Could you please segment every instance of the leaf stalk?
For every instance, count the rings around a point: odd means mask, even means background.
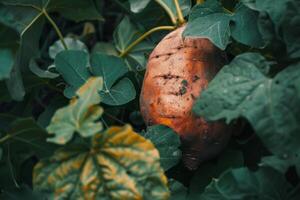
[[[184,19],[182,11],[179,4],[178,0],[174,0],[174,2],[176,9],[178,17],[179,24],[181,25],[185,23],[185,19]]]
[[[119,56],[122,57],[126,56],[132,49],[147,37],[153,33],[157,31],[166,30],[173,30],[177,27],[175,26],[160,26],[156,27],[152,29],[151,29],[145,33],[140,37],[129,45],[123,52],[121,52]]]
[[[68,50],[68,48],[64,40],[64,38],[60,30],[54,21],[49,15],[47,11],[44,9],[42,9],[42,11],[44,15],[50,23],[56,32],[58,36],[61,41],[63,46],[66,49],[64,50]]]
[[[173,24],[173,25],[177,25],[177,21],[175,16],[172,11],[167,5],[166,3],[161,0],[155,0],[166,12],[169,16],[171,21]]]

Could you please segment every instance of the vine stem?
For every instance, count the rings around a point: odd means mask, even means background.
[[[178,17],[179,23],[180,25],[185,23],[185,19],[184,19],[182,11],[178,2],[178,0],[174,0],[174,2],[176,9]]]
[[[166,3],[161,0],[155,0],[166,12],[169,16],[173,25],[177,25],[177,21],[175,16],[174,15],[172,11],[167,5]]]
[[[67,49],[68,51],[68,48],[64,40],[64,38],[60,30],[56,24],[53,20],[49,15],[47,11],[44,9],[42,9],[42,11],[44,15],[50,23],[56,32],[59,37],[60,41],[61,39],[62,44],[66,51]]]
[[[121,52],[119,56],[122,57],[126,56],[132,49],[133,48],[142,41],[148,36],[157,31],[164,30],[173,30],[177,27],[175,26],[159,26],[157,27],[156,27],[152,29],[151,29],[145,33],[140,37],[129,45],[123,52]]]

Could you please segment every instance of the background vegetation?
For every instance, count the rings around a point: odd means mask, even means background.
[[[293,200],[300,199],[300,58],[300,2],[296,0],[215,0],[197,1],[181,0],[177,1],[167,0],[0,0],[0,199],[7,199],[166,199],[238,199],[282,199]],[[219,48],[226,51],[229,60],[197,100],[193,110],[195,114],[210,120],[224,120],[228,123],[238,119],[244,124],[241,135],[233,137],[223,153],[216,158],[204,163],[195,171],[188,171],[181,162],[180,139],[170,128],[158,125],[146,127],[139,111],[139,95],[148,56],[155,46],[166,34],[186,21],[187,25],[183,37],[207,37]]]

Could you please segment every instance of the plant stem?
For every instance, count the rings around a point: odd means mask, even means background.
[[[154,0],[166,11],[170,18],[172,23],[174,24],[172,25],[177,25],[177,22],[176,18],[173,13],[171,9],[167,6],[167,4],[161,0]]]
[[[228,13],[232,15],[235,14],[233,12],[223,7],[223,10]]]
[[[184,20],[183,14],[181,10],[180,6],[178,2],[178,0],[174,0],[174,2],[176,9],[178,17],[179,23],[181,25],[185,23],[185,18]]]
[[[8,135],[3,136],[5,137],[0,138],[0,144],[3,143],[8,140],[8,139],[12,136],[8,134]]]
[[[56,24],[53,20],[49,15],[45,9],[42,10],[42,11],[45,16],[52,26],[56,32],[59,37],[60,41],[61,40],[63,47],[64,45],[65,50],[68,50],[68,48],[64,40],[64,38],[60,30]]]
[[[197,5],[198,4],[200,4],[204,3],[205,0],[196,0]]]
[[[158,26],[160,27],[156,27],[150,30],[145,33],[140,37],[129,45],[124,51],[120,53],[120,57],[123,57],[129,53],[132,49],[133,48],[146,38],[148,36],[153,33],[157,31],[164,30],[173,30],[177,27],[173,26]]]

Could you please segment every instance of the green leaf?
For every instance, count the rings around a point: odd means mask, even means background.
[[[138,31],[138,30],[135,25],[131,23],[128,17],[124,17],[122,21],[120,23],[116,28],[114,32],[113,37],[116,49],[120,52],[120,53],[125,51],[125,50],[128,46],[142,35],[142,32]],[[136,70],[134,71],[144,70],[146,66],[147,58],[147,54],[150,54],[154,47],[154,44],[146,40],[141,42],[137,45],[125,56],[124,57],[125,63],[126,63],[129,70]]]
[[[296,154],[291,157],[287,158],[282,158],[274,155],[270,156],[263,157],[260,164],[258,165],[262,166],[266,166],[271,167],[281,172],[282,173],[286,173],[290,166],[296,165],[295,166],[298,174],[300,174],[300,159],[298,155]]]
[[[97,42],[93,48],[92,51],[93,55],[95,53],[100,53],[110,55],[118,56],[118,53],[115,47],[112,43],[104,42]]]
[[[43,11],[44,10],[48,12],[58,12],[64,16],[72,20],[78,21],[94,19],[104,20],[96,9],[94,4],[92,0],[81,1],[65,0],[52,0],[46,1],[42,0],[36,1],[29,0],[31,1],[13,0],[2,0],[0,8],[0,15],[3,16],[0,21],[9,26],[17,29],[21,35],[31,28],[34,23],[41,18],[45,18]]]
[[[6,135],[2,138],[2,143],[5,145],[14,146],[10,151],[17,154],[33,151],[35,155],[37,155],[40,159],[46,156],[51,155],[52,151],[52,145],[47,143],[46,139],[48,136],[45,130],[40,127],[32,118],[22,118],[16,120],[10,124],[9,130]],[[8,146],[4,147],[9,148]]]
[[[172,179],[170,180],[169,181],[169,186],[171,194],[170,200],[183,200],[187,199],[187,188],[184,186],[179,182],[173,179]]]
[[[127,103],[135,98],[136,92],[133,83],[128,78],[124,78],[119,81],[116,81],[124,76],[128,71],[125,62],[120,58],[115,56],[96,53],[91,56],[91,68],[93,76],[101,76],[103,79],[103,89],[100,93],[102,98],[102,102],[109,105],[121,105]]]
[[[31,59],[29,64],[29,68],[31,71],[33,73],[39,77],[42,78],[46,78],[53,79],[58,77],[60,75],[56,73],[54,73],[48,70],[44,70],[39,67],[35,59]]]
[[[261,34],[259,31],[257,23],[258,19],[259,13],[250,9],[242,4],[238,4],[235,9],[235,13],[233,17],[232,18],[233,23],[231,25],[232,38],[243,44],[250,46],[257,47],[263,47],[264,45]]]
[[[79,40],[74,38],[67,37],[63,39],[69,51],[70,50],[75,50],[88,52],[88,48],[87,47],[84,43]],[[61,52],[65,50],[65,49],[61,41],[62,40],[57,40],[54,44],[49,47],[49,54],[50,58],[55,59],[56,55],[57,55]]]
[[[284,199],[288,199],[289,193],[292,188],[290,184],[286,181],[284,175],[275,170],[271,168],[260,168],[257,172],[252,172],[246,168],[239,168],[226,171],[221,175],[219,179],[214,179],[201,195],[201,199],[206,200],[227,200],[229,196],[231,200],[232,199],[237,200],[252,199],[256,199],[260,200],[269,199],[279,200]]]
[[[77,96],[73,98],[68,106],[62,108],[57,110],[51,121],[50,125],[47,127],[47,131],[51,134],[55,134],[56,136],[47,140],[58,144],[65,144],[72,139],[75,132],[79,133],[83,137],[88,137],[92,136],[102,130],[102,122],[97,121],[103,113],[103,109],[96,104],[100,104],[100,97],[98,93],[102,88],[103,82],[102,78],[91,78],[76,92]]]
[[[156,125],[154,126],[150,126],[148,127],[146,132],[142,133],[143,136],[147,139],[151,140],[151,141],[155,146],[158,150],[160,154],[160,159],[161,165],[164,169],[166,171],[177,164],[181,158],[181,152],[179,148],[181,144],[179,135],[175,133],[172,129],[165,126],[160,125]]]
[[[4,191],[1,195],[0,193],[0,198],[3,200],[21,200],[19,199],[26,200],[45,200],[47,199],[45,195],[37,192],[36,191],[32,191],[27,185],[22,185],[21,187],[16,189],[4,190]]]
[[[150,0],[129,0],[130,6],[131,11],[135,13],[137,13],[143,10],[148,4],[149,2],[150,4]]]
[[[196,199],[200,199],[201,195],[203,192],[206,186],[210,183],[212,179],[219,177],[223,172],[229,169],[241,167],[244,165],[244,161],[242,152],[230,150],[228,150],[223,153],[220,156],[216,162],[217,163],[205,163],[198,168],[196,172],[192,178],[190,183],[189,186],[189,192],[188,199],[191,200]]]
[[[189,23],[188,24],[183,34],[184,34],[185,37],[196,37],[207,38],[211,40],[216,46],[223,50],[224,50],[231,41],[230,42],[230,37],[231,33],[229,24],[230,22],[231,16],[227,14],[215,13],[217,14],[213,14],[206,16],[198,18]]]
[[[300,29],[298,28],[300,25],[299,13],[300,11],[300,2],[296,0],[278,0],[274,1],[268,0],[254,0],[256,1],[243,0],[244,3],[250,8],[259,12],[260,12],[260,18],[263,20],[259,20],[258,23],[260,27],[260,31],[265,38],[265,39],[274,49],[274,43],[276,44],[281,42],[285,43],[287,53],[290,58],[300,58],[300,40],[298,36],[300,33]],[[283,53],[279,53],[279,56],[284,56]],[[277,48],[273,50],[278,51]]]
[[[102,133],[99,133],[93,137],[91,146],[88,148],[80,146],[65,147],[58,151],[50,158],[42,161],[35,166],[33,177],[33,184],[35,189],[40,191],[53,193],[55,199],[63,199],[61,198],[76,199],[80,198],[89,199],[168,199],[169,194],[167,186],[167,180],[159,163],[159,154],[152,143],[142,137],[133,131],[129,125],[122,127],[112,127]]]
[[[248,53],[236,57],[230,64],[222,68],[222,69],[209,85],[208,89],[202,92],[201,96],[197,100],[193,109],[196,114],[203,116],[209,120],[226,119],[227,122],[239,117],[243,117],[248,120],[266,147],[273,153],[281,158],[286,159],[293,157],[300,152],[300,145],[299,147],[300,138],[299,134],[300,128],[300,116],[296,113],[300,112],[299,104],[300,100],[295,94],[297,89],[295,84],[300,74],[300,66],[296,64],[288,67],[279,73],[272,79],[265,76],[260,69],[269,64],[260,54]]]
[[[0,80],[6,79],[10,77],[10,73],[13,67],[15,56],[16,50],[18,47],[19,36],[18,35],[14,30],[4,25],[0,24],[0,61],[1,65],[0,70]]]
[[[119,81],[112,87],[108,90],[104,90],[100,91],[100,95],[103,99],[103,103],[105,103],[108,105],[116,106],[125,104],[135,99],[136,95],[135,87],[129,78],[124,78]]]
[[[224,50],[231,41],[231,37],[241,43],[249,46],[258,47],[263,47],[264,43],[260,34],[257,23],[258,17],[258,12],[250,9],[241,3],[237,3],[234,14],[224,10],[219,1],[209,0],[204,3],[196,6],[193,9],[187,26],[183,34],[186,37],[192,37],[207,38],[211,40],[216,46],[223,50]]]
[[[71,20],[73,20],[77,22],[85,20],[95,20],[104,21],[104,19],[99,12],[93,0],[83,0],[85,1],[77,0],[50,0],[50,2],[47,6],[47,10],[50,12],[58,12],[63,16]]]
[[[60,53],[55,57],[55,62],[54,62],[57,70],[62,76],[69,86],[65,89],[64,94],[66,97],[70,98],[74,96],[77,89],[81,86],[88,80],[91,75],[88,69],[89,63],[89,56],[87,52],[81,51],[72,50],[68,50]]]

